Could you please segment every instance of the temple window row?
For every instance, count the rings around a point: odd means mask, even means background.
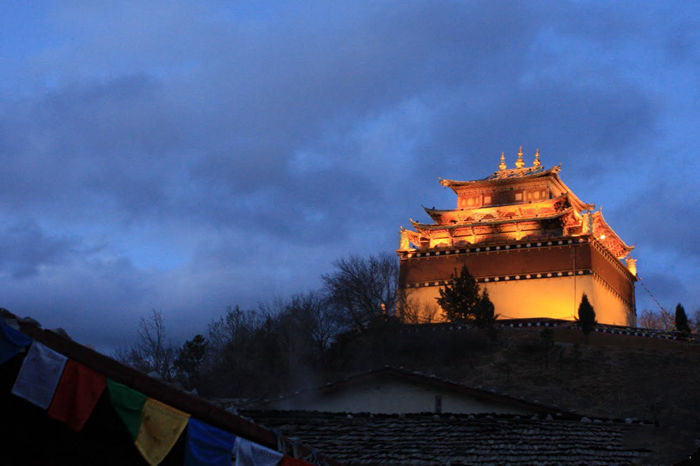
[[[473,208],[490,205],[504,205],[515,202],[531,201],[538,201],[548,199],[552,199],[553,195],[546,189],[540,189],[536,190],[502,191],[493,193],[493,195],[475,195],[465,196],[460,199],[458,207],[463,209],[468,208]]]

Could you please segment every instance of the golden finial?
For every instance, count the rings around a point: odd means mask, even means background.
[[[542,167],[541,166],[539,149],[538,147],[535,153],[535,158],[533,163],[533,167],[538,168]]]
[[[500,171],[502,171],[506,170],[507,166],[505,162],[505,159],[504,152],[501,152],[500,158],[500,162],[498,167]]]
[[[519,150],[517,156],[518,156],[516,161],[515,164],[516,168],[520,169],[521,168],[524,166],[523,155],[522,146],[519,146]]]

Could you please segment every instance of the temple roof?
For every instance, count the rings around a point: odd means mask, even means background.
[[[499,170],[484,178],[475,180],[461,181],[449,179],[439,178],[439,183],[444,186],[454,188],[454,187],[491,185],[495,182],[509,182],[516,179],[545,177],[553,174],[557,174],[561,169],[560,164],[549,169],[545,169],[541,167],[531,167]]]
[[[430,208],[423,206],[423,208],[430,217],[439,224],[442,216],[446,214],[463,214],[472,213],[477,215],[481,212],[488,212],[496,210],[514,212],[524,209],[530,210],[535,209],[555,208],[558,203],[568,200],[570,205],[575,205],[578,199],[569,192],[555,198],[542,200],[537,202],[501,205],[493,206],[485,206],[469,209],[440,209]],[[583,207],[588,207],[588,204]]]
[[[413,227],[420,231],[431,230],[438,230],[453,229],[485,225],[489,225],[509,223],[516,223],[536,221],[550,220],[559,218],[574,210],[571,207],[554,214],[546,216],[539,216],[524,218],[509,218],[505,219],[501,218],[488,219],[470,223],[452,224],[426,224],[418,222],[412,219],[410,221]]]
[[[510,169],[498,170],[488,177],[483,179],[468,181],[460,181],[440,178],[439,182],[442,186],[449,187],[457,194],[465,188],[471,188],[488,187],[505,184],[511,184],[533,179],[548,178],[563,192],[567,193],[572,204],[579,212],[585,210],[591,210],[595,208],[595,204],[586,203],[579,199],[573,192],[561,179],[558,174],[561,168],[559,164],[549,169],[543,169],[540,167],[530,167]]]
[[[636,247],[632,245],[627,245],[607,223],[604,218],[601,210],[592,213],[593,225],[593,232],[595,237],[612,253],[619,259],[623,259]]]
[[[535,153],[531,167],[526,167],[521,146],[518,151],[514,169],[507,167],[505,156],[502,152],[498,169],[486,178],[468,181],[462,181],[439,178],[441,186],[450,188],[458,195],[458,209],[447,209],[423,208],[435,223],[428,224],[410,220],[413,227],[420,232],[451,231],[462,228],[491,225],[516,224],[561,219],[562,234],[591,235],[606,249],[618,259],[624,259],[634,247],[625,244],[603,218],[601,212],[592,212],[596,205],[582,202],[559,177],[560,164],[545,170],[541,163],[539,149]],[[404,245],[414,241],[403,234],[401,241]],[[514,195],[505,194],[514,191]],[[530,196],[533,192],[538,196]],[[527,199],[523,193],[528,193]]]

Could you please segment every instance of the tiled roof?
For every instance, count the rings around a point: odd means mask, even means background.
[[[303,442],[320,449],[343,463],[352,464],[412,464],[416,465],[439,464],[633,464],[643,461],[648,455],[648,450],[626,446],[625,435],[653,427],[645,425],[586,419],[562,419],[549,415],[536,416],[436,414],[379,415],[290,411],[260,411],[244,412],[259,423],[299,437]]]

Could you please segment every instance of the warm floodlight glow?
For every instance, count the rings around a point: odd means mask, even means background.
[[[575,315],[583,292],[593,301],[601,324],[634,325],[634,282],[637,278],[635,260],[627,260],[626,271],[620,267],[632,248],[620,240],[598,211],[593,212],[594,205],[586,203],[577,198],[558,176],[559,166],[544,171],[537,150],[532,167],[524,167],[523,152],[519,147],[515,168],[508,168],[502,153],[497,172],[484,179],[464,181],[441,179],[440,184],[453,190],[457,196],[456,209],[423,208],[434,223],[422,223],[411,219],[414,230],[400,228],[399,249],[403,309],[415,322],[434,322],[443,318],[436,303],[441,285],[450,279],[450,274],[465,264],[487,291],[501,319],[546,317],[572,320]]]

